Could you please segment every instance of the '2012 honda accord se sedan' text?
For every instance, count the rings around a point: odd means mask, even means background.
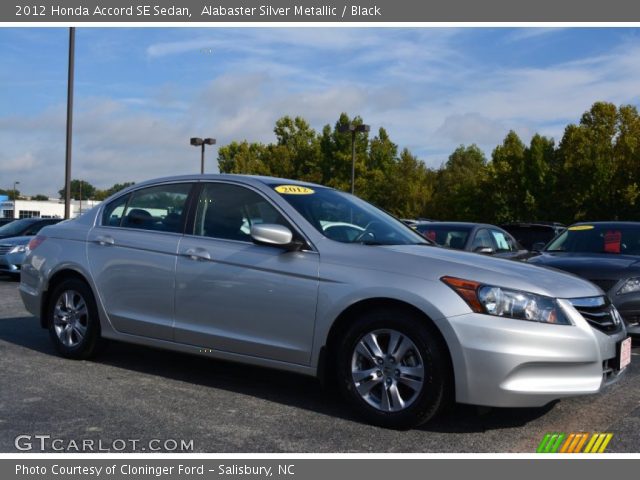
[[[122,191],[80,217],[42,230],[30,243],[21,276],[20,293],[28,310],[39,317],[59,352],[69,358],[89,358],[105,338],[292,371],[332,380],[353,408],[369,422],[387,427],[408,428],[429,420],[449,401],[502,407],[541,406],[561,397],[595,393],[618,377],[630,360],[630,343],[618,312],[599,288],[574,276],[530,265],[437,247],[396,219],[352,195],[319,185],[275,178],[234,175],[195,175],[160,179],[139,184]]]

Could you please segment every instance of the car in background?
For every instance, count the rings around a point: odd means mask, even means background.
[[[275,178],[224,174],[171,177],[138,184],[120,192],[78,218],[43,229],[35,238],[23,265],[19,291],[27,309],[39,318],[61,356],[82,360],[98,352],[102,339],[109,338],[209,357],[277,368],[323,378],[336,386],[355,411],[374,424],[404,429],[428,421],[450,402],[507,407],[542,406],[559,398],[596,392],[619,378],[630,361],[631,344],[620,321],[617,330],[605,332],[587,323],[581,311],[594,311],[604,322],[619,315],[596,285],[566,273],[435,246],[400,221],[353,195],[319,185]]]
[[[531,264],[541,265],[569,272],[586,279],[597,285],[604,291],[623,317],[629,333],[635,336],[640,336],[640,222],[592,222],[574,224],[550,243],[537,255],[528,260]]]
[[[36,235],[43,227],[55,224],[63,220],[59,218],[47,218],[33,217],[31,218],[27,218],[15,220],[7,224],[0,227],[0,240],[5,238]]]
[[[16,219],[12,218],[0,218],[0,227],[1,227],[14,221]]]
[[[8,274],[14,276],[19,276],[21,268],[29,243],[34,237],[43,227],[59,223],[63,219],[52,219],[30,218],[26,219],[16,220],[10,224],[0,228],[0,234],[5,234],[18,233],[18,235],[8,237],[0,236],[0,273]],[[17,227],[10,229],[6,228],[13,226]]]
[[[566,226],[557,222],[514,222],[499,225],[500,227],[508,232],[515,238],[518,243],[528,250],[533,251],[538,251],[543,249],[549,242],[566,229]]]
[[[531,254],[525,249],[506,231],[494,225],[478,223],[460,222],[420,222],[414,228],[426,238],[443,247],[511,259],[525,259]]]

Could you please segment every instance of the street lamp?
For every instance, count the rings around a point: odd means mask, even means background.
[[[18,181],[14,181],[13,186],[13,191],[14,209],[15,207],[15,201],[17,197],[17,190],[16,186],[21,183]]]
[[[216,144],[216,139],[212,138],[206,138],[192,137],[190,140],[190,144],[193,146],[201,146],[201,174],[204,174],[204,159],[205,145],[212,145]]]
[[[355,143],[356,132],[370,132],[370,126],[365,124],[349,124],[347,125],[340,125],[337,130],[342,133],[351,132],[352,136],[351,140],[352,152],[352,160],[351,183],[351,193],[354,194],[355,178],[355,160],[356,156]]]

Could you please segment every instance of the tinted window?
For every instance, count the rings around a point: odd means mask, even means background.
[[[1,227],[0,228],[0,236],[4,237],[21,236],[25,230],[35,223],[32,219],[22,219],[20,220],[15,220],[12,222]]]
[[[327,188],[317,187],[310,188],[292,185],[272,185],[272,188],[300,213],[303,217],[321,233],[330,239],[345,243],[358,243],[374,245],[429,244],[425,239],[398,220],[355,196]]]
[[[170,232],[181,232],[185,213],[185,209],[188,195],[192,184],[171,184],[147,188],[133,192],[124,212],[121,222],[121,227]]]
[[[521,245],[530,250],[531,250],[534,243],[547,243],[554,238],[557,232],[561,228],[549,226],[532,225],[530,226],[510,225],[501,227],[510,233]]]
[[[640,224],[615,224],[613,225],[578,225],[570,227],[553,241],[549,245],[546,251],[559,251],[593,253],[627,254],[640,255]]]
[[[467,241],[470,232],[470,228],[461,226],[456,226],[432,224],[427,224],[425,225],[419,225],[415,228],[428,239],[442,246],[458,249],[463,249]]]
[[[265,199],[254,191],[237,185],[209,183],[204,186],[198,198],[193,234],[202,236],[251,242],[250,230],[252,225],[265,223],[278,224],[291,228],[281,214]]]
[[[109,226],[120,226],[126,204],[130,196],[131,195],[126,195],[113,201],[105,207],[103,211],[102,220],[102,225]]]
[[[471,250],[475,251],[481,248],[489,248],[493,249],[494,247],[490,233],[487,229],[480,229],[476,234],[474,239],[471,245]]]

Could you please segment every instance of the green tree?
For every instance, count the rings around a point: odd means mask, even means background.
[[[448,160],[435,174],[434,189],[433,196],[429,204],[429,212],[431,213],[426,216],[442,220],[479,221],[483,220],[492,213],[485,206],[485,198],[488,179],[487,162],[485,156],[478,146],[474,145],[466,146],[461,145],[449,156]]]
[[[20,190],[16,189],[15,191],[12,189],[0,189],[0,195],[7,195],[10,199],[14,199],[14,195],[18,198],[20,198]]]
[[[619,129],[617,108],[611,103],[597,102],[582,117],[578,125],[572,124],[566,127],[558,152],[560,164],[558,175],[560,183],[565,189],[562,193],[561,215],[568,221],[577,220],[588,220],[611,219],[617,214],[616,186],[614,182],[620,162],[615,155],[615,144]]]
[[[71,197],[73,200],[88,199],[93,199],[96,192],[96,188],[91,184],[84,180],[73,179],[71,182]],[[59,190],[59,194],[61,199],[65,199],[65,187]]]
[[[38,201],[48,201],[49,199],[48,195],[38,194],[31,197],[31,200]]]
[[[126,188],[135,184],[135,182],[126,182],[122,183],[116,183],[111,187],[105,190],[96,190],[94,197],[95,200],[104,200],[114,194]]]
[[[218,158],[219,172],[224,173],[252,174],[263,175],[272,175],[272,173],[264,163],[262,159],[264,154],[265,148],[262,144],[254,143],[248,143],[246,140],[242,142],[232,142],[228,145],[222,146],[218,149]]]

